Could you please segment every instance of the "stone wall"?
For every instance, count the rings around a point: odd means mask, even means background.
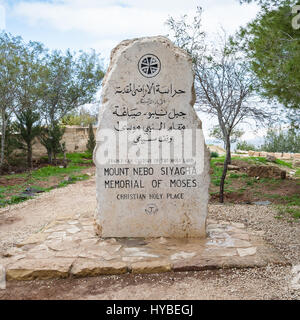
[[[62,141],[66,143],[66,148],[68,153],[77,152],[82,152],[86,151],[86,146],[88,139],[88,127],[72,126],[66,126],[65,132]],[[45,147],[38,141],[40,140],[36,140],[34,145],[33,148],[33,158],[38,158],[42,156],[46,156],[47,154]],[[94,132],[96,136],[96,127],[94,127]]]
[[[294,153],[296,154],[288,153],[275,153],[265,152],[261,151],[261,152],[252,151],[248,151],[248,155],[252,157],[263,157],[272,156],[276,158],[276,159],[285,160],[300,160],[300,153]]]
[[[64,133],[63,140],[66,144],[67,152],[71,153],[72,152],[82,152],[86,151],[86,146],[88,139],[88,127],[74,126],[66,126],[65,135]],[[273,153],[261,151],[262,152],[250,151],[246,152],[237,151],[239,152],[247,154],[252,157],[262,157],[273,156],[277,159],[284,160],[300,160],[300,153],[290,154],[292,153]],[[37,140],[33,147],[33,154],[34,158],[36,158],[47,155],[45,147],[41,145],[41,143]],[[219,153],[219,155],[225,155],[225,150],[222,148],[217,146],[209,145],[210,152],[214,151]],[[97,127],[93,126],[95,137],[97,128]]]

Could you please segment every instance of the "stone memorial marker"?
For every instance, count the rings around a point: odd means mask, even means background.
[[[94,161],[96,165],[97,207],[95,218],[97,233],[102,237],[171,237],[175,238],[194,237],[205,237],[208,199],[209,175],[209,152],[205,144],[201,123],[193,107],[195,102],[194,77],[191,58],[186,52],[174,46],[171,41],[162,36],[122,41],[112,52],[110,65],[103,83],[102,102],[99,114],[99,124],[97,132],[97,143],[94,153]]]
[[[0,290],[5,290],[6,288],[6,274],[4,266],[3,267],[0,263]]]

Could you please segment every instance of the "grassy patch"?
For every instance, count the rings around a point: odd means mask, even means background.
[[[221,156],[217,158],[213,158],[212,157],[211,162],[212,167],[216,162],[221,162],[222,164],[225,160],[225,156]]]
[[[210,180],[212,181],[211,182],[216,186],[220,186],[221,180],[221,178],[214,178]],[[226,181],[225,179],[224,185],[229,185],[230,183],[231,182],[227,179]]]
[[[282,196],[281,199],[287,202],[288,205],[293,206],[300,206],[300,196],[296,194],[295,195],[289,196]]]
[[[300,199],[299,195],[295,194],[291,196],[283,196],[276,194],[264,194],[263,196],[269,199],[274,199],[279,200],[286,204],[288,206],[299,206],[300,208]]]
[[[237,191],[239,194],[243,194],[247,189],[246,187],[242,187],[237,190]]]
[[[260,200],[262,201],[269,200],[283,206],[287,207],[288,209],[292,207],[300,207],[300,198],[296,187],[294,194],[290,194],[285,180],[270,178],[265,178],[257,179],[253,177],[249,177],[246,172],[235,172],[229,171],[226,178],[226,187],[225,192],[228,193],[228,187],[245,201],[256,201]],[[218,193],[216,189],[219,185],[223,169],[222,162],[226,159],[223,157],[215,159],[211,159],[211,167],[212,171],[211,178],[211,188],[210,186],[211,195]],[[252,165],[264,165],[268,163],[265,157],[242,157],[236,156],[231,159],[240,163],[244,162],[245,167]],[[274,165],[283,166],[290,168],[292,165],[281,160]],[[289,182],[292,184],[300,184],[300,180],[298,180]],[[295,177],[300,177],[300,169],[298,169]],[[237,202],[236,198],[232,197],[228,201]],[[292,216],[297,216],[297,212],[294,212]]]
[[[279,215],[274,218],[280,219],[285,218],[292,218],[296,220],[299,220],[300,218],[300,207],[294,207],[282,206],[283,205],[275,207],[277,210]]]
[[[225,159],[224,157],[221,157],[217,158],[212,158],[211,161],[211,168],[213,171],[212,175],[211,176],[211,181],[214,186],[219,186],[220,184],[222,174],[223,170],[223,166],[217,165],[215,164],[218,163],[223,163]],[[228,184],[228,180],[225,180],[225,184]]]
[[[233,189],[224,188],[224,193],[231,194],[229,193],[234,193],[237,191]]]
[[[211,181],[214,186],[219,186],[220,184],[221,179],[223,171],[223,165],[220,165],[225,161],[225,157],[224,156],[216,159],[211,159],[211,168],[213,172],[211,176]],[[230,171],[227,171],[227,175],[225,181],[225,185],[230,185],[234,183],[234,181],[238,181],[240,179],[250,179],[246,173],[234,173]],[[233,157],[232,160],[244,160],[244,158],[240,157]],[[238,189],[236,190],[232,190],[232,192],[242,192]]]
[[[246,185],[249,186],[253,186],[255,182],[256,184],[257,182],[257,180],[251,179],[250,179],[246,181]]]
[[[2,177],[9,180],[11,185],[7,186],[4,185],[0,186],[0,207],[19,203],[32,198],[22,194],[28,186],[42,191],[47,192],[56,187],[63,187],[89,178],[89,176],[80,172],[89,167],[92,162],[92,155],[89,153],[74,153],[72,154],[67,154],[67,157],[70,161],[68,167],[64,168],[59,166],[53,166],[49,165],[26,173],[18,174],[13,174]],[[54,187],[48,179],[56,177],[50,181],[57,181],[57,183]],[[39,184],[45,185],[43,187]]]
[[[281,179],[269,178],[259,178],[261,179],[257,180],[257,182],[265,185],[279,185],[283,182],[282,181]]]
[[[65,168],[58,167],[54,166],[48,166],[31,172],[31,175],[32,179],[41,179],[48,178],[52,176],[59,176],[69,174],[76,172],[80,172],[82,169],[82,167],[74,165],[70,165],[69,167]]]
[[[264,157],[250,157],[248,158],[244,158],[241,160],[246,160],[248,162],[256,164],[267,164],[267,159]]]
[[[282,160],[278,159],[276,159],[275,163],[279,165],[287,167],[292,169],[293,167],[291,163],[288,163]]]
[[[241,175],[239,174],[234,173],[230,173],[228,177],[228,178],[233,179],[237,179],[241,177]]]
[[[265,165],[269,163],[265,157],[234,157],[231,159],[236,160],[241,160],[248,163],[253,164],[259,165],[263,164]],[[293,168],[292,164],[282,160],[278,159],[276,159],[275,164],[282,166],[287,167],[291,169]]]
[[[86,153],[75,153],[67,154],[67,159],[71,161],[71,163],[76,164],[92,164],[93,162],[92,157],[92,153],[88,152],[84,152]]]
[[[58,186],[59,188],[67,186],[67,185],[76,183],[77,181],[81,181],[86,180],[90,177],[89,176],[85,174],[81,175],[79,175],[73,176],[75,175],[70,176],[67,180],[62,181]]]
[[[29,199],[32,199],[32,197],[28,197],[24,196],[15,195],[13,196],[7,201],[5,202],[9,205],[17,204],[25,201]]]

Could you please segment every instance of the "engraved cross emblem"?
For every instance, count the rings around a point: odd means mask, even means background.
[[[159,58],[154,55],[150,54],[147,54],[140,59],[138,67],[141,74],[145,77],[149,78],[154,77],[159,74],[161,68],[161,64]]]

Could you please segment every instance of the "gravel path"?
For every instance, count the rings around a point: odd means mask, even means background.
[[[52,299],[193,299],[295,299],[300,300],[300,291],[290,287],[292,278],[291,267],[269,265],[265,268],[236,270],[238,269],[182,273],[173,273],[154,275],[140,275],[106,276],[94,278],[23,282],[12,282],[7,284],[7,290],[0,290],[0,299]],[[21,204],[0,210],[0,253],[15,243],[25,239],[29,234],[36,232],[59,215],[66,215],[83,206],[90,212],[95,208],[95,178],[86,181],[80,182],[62,189],[57,189]],[[261,232],[261,236],[275,247],[290,261],[293,266],[300,265],[300,223],[275,219],[276,211],[271,207],[244,205],[211,205],[209,207],[209,218],[243,223],[250,229]]]
[[[293,264],[300,264],[300,221],[289,222],[286,220],[274,218],[277,214],[275,209],[270,206],[237,205],[210,205],[209,210],[209,217],[213,219],[244,223],[246,227],[256,231],[260,231],[264,239],[275,247]]]
[[[39,195],[35,198],[19,204],[2,208],[0,210],[0,254],[16,243],[20,242],[25,239],[30,235],[37,232],[50,222],[54,220],[56,216],[72,214],[77,207],[86,206],[86,211],[95,209],[96,201],[95,178],[93,177],[86,181],[78,182],[63,188],[55,189],[50,192]],[[84,171],[85,174],[93,175],[95,171],[94,167]]]

